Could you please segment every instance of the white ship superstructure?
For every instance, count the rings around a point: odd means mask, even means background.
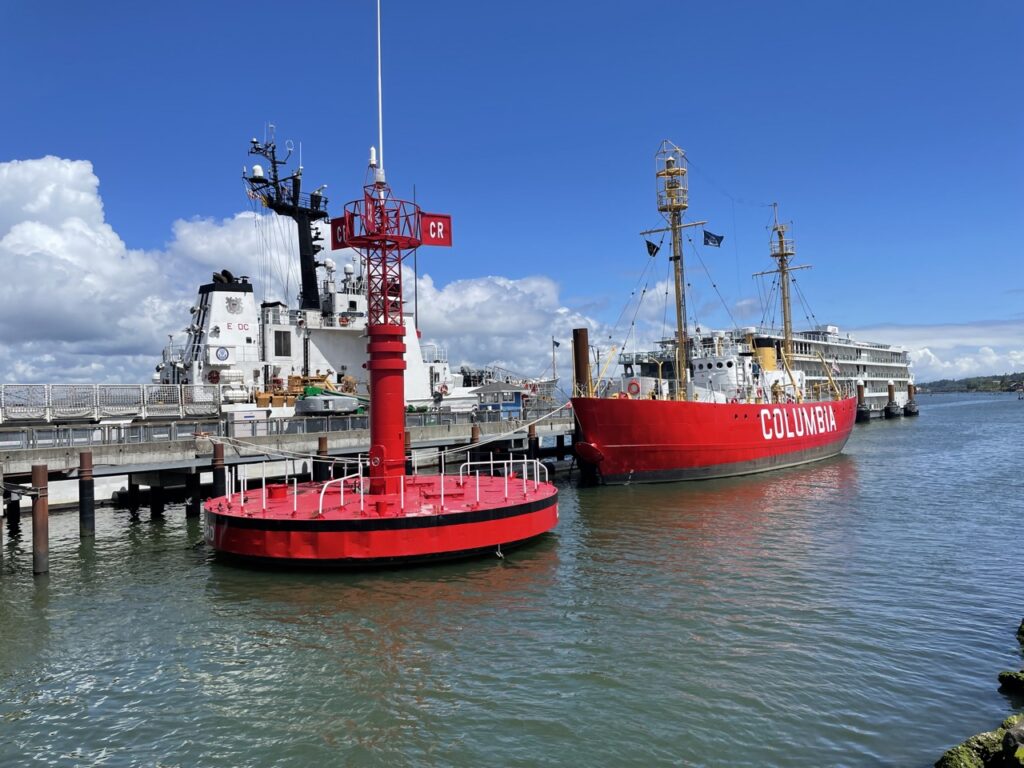
[[[677,399],[723,403],[799,402],[805,399],[858,396],[858,421],[875,416],[917,415],[909,356],[905,348],[842,337],[836,325],[819,325],[812,330],[793,331],[790,296],[791,271],[808,268],[789,264],[796,248],[786,225],[778,221],[777,205],[769,250],[779,268],[758,274],[777,276],[783,323],[782,328],[752,326],[723,331],[702,331],[698,326],[693,335],[678,329],[676,338],[661,340],[656,351],[622,353],[617,360],[622,367],[620,376],[599,382],[598,396],[609,394],[632,398]],[[675,339],[685,339],[682,351]],[[677,376],[678,361],[682,361],[682,369]],[[677,279],[677,293],[682,291]]]
[[[794,392],[826,392],[835,385],[843,392],[854,392],[858,383],[863,384],[865,404],[871,412],[882,411],[890,401],[889,387],[894,386],[894,402],[901,408],[907,406],[914,381],[907,350],[902,347],[854,339],[850,334],[841,335],[837,326],[825,325],[813,330],[793,332],[793,354],[788,360],[788,368],[777,369],[763,364],[766,359],[781,360],[784,336],[781,330],[750,327],[726,331],[705,331],[689,338],[689,396],[697,401],[714,402],[771,400],[773,391],[783,398],[794,397]],[[625,352],[618,356],[623,371],[618,378],[604,383],[603,390],[611,393],[622,392],[635,397],[674,398],[674,340],[665,340],[656,350],[644,352]]]
[[[335,263],[328,258],[322,265],[325,276],[320,287],[320,309],[291,309],[281,301],[255,303],[253,286],[246,277],[236,277],[227,271],[214,274],[212,282],[200,286],[183,346],[169,346],[158,369],[161,384],[220,384],[226,401],[247,402],[254,392],[284,390],[290,377],[324,378],[342,392],[368,396],[367,375],[362,363],[366,356],[366,300],[364,276],[355,264],[345,264],[337,281]],[[435,393],[452,391],[456,383],[446,361],[432,360],[428,371],[410,313],[406,315],[407,401],[431,403]]]

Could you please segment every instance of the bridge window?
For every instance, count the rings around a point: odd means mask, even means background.
[[[291,357],[291,335],[289,331],[274,331],[274,354],[278,357]]]

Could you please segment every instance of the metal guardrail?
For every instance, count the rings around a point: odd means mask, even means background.
[[[246,421],[189,420],[147,424],[88,424],[72,426],[37,425],[0,429],[0,451],[58,448],[73,448],[100,445],[133,445],[191,440],[197,432],[245,439],[255,437],[298,434],[316,434],[364,429],[369,429],[369,418],[366,414],[346,416],[300,417]],[[410,413],[406,415],[406,427],[465,425],[475,423],[506,423],[515,429],[545,415],[550,411],[530,409],[513,413],[514,418],[501,419],[501,413]]]
[[[85,447],[97,445],[137,445],[149,443],[193,440],[196,432],[206,432],[213,435],[223,435],[223,425],[217,421],[202,422],[175,422],[160,424],[96,425],[66,426],[35,426],[18,429],[0,430],[0,449],[5,451],[52,448]]]
[[[216,385],[92,385],[70,384],[0,384],[0,424],[25,421],[55,421],[73,419],[144,418],[184,418],[216,415],[220,414],[221,387]]]

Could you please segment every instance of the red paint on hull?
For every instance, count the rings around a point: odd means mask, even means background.
[[[722,477],[771,470],[822,459],[840,453],[850,435],[856,417],[856,397],[838,401],[777,404],[713,403],[623,399],[573,398],[572,404],[584,438],[576,450],[582,462],[593,465],[605,483],[651,482]]]
[[[457,557],[521,543],[553,529],[558,521],[557,490],[548,483],[522,482],[522,478],[480,477],[468,477],[460,484],[457,478],[447,477],[444,505],[441,501],[439,476],[408,477],[401,494],[365,495],[361,501],[350,480],[343,504],[337,482],[328,487],[321,515],[320,498],[323,483],[306,484],[295,489],[285,486],[270,486],[266,506],[263,510],[262,489],[249,490],[244,505],[224,497],[206,502],[205,534],[207,543],[219,553],[234,557],[296,565],[358,566]]]

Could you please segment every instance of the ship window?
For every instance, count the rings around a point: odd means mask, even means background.
[[[289,331],[274,331],[274,354],[278,357],[291,357],[291,336]]]
[[[733,367],[733,363],[732,361],[728,361],[725,365],[729,368]]]
[[[357,305],[356,301],[351,300],[348,302],[349,306],[349,311],[356,311],[357,307]]]
[[[717,364],[717,368],[721,369],[723,366],[722,362],[718,362]]]

